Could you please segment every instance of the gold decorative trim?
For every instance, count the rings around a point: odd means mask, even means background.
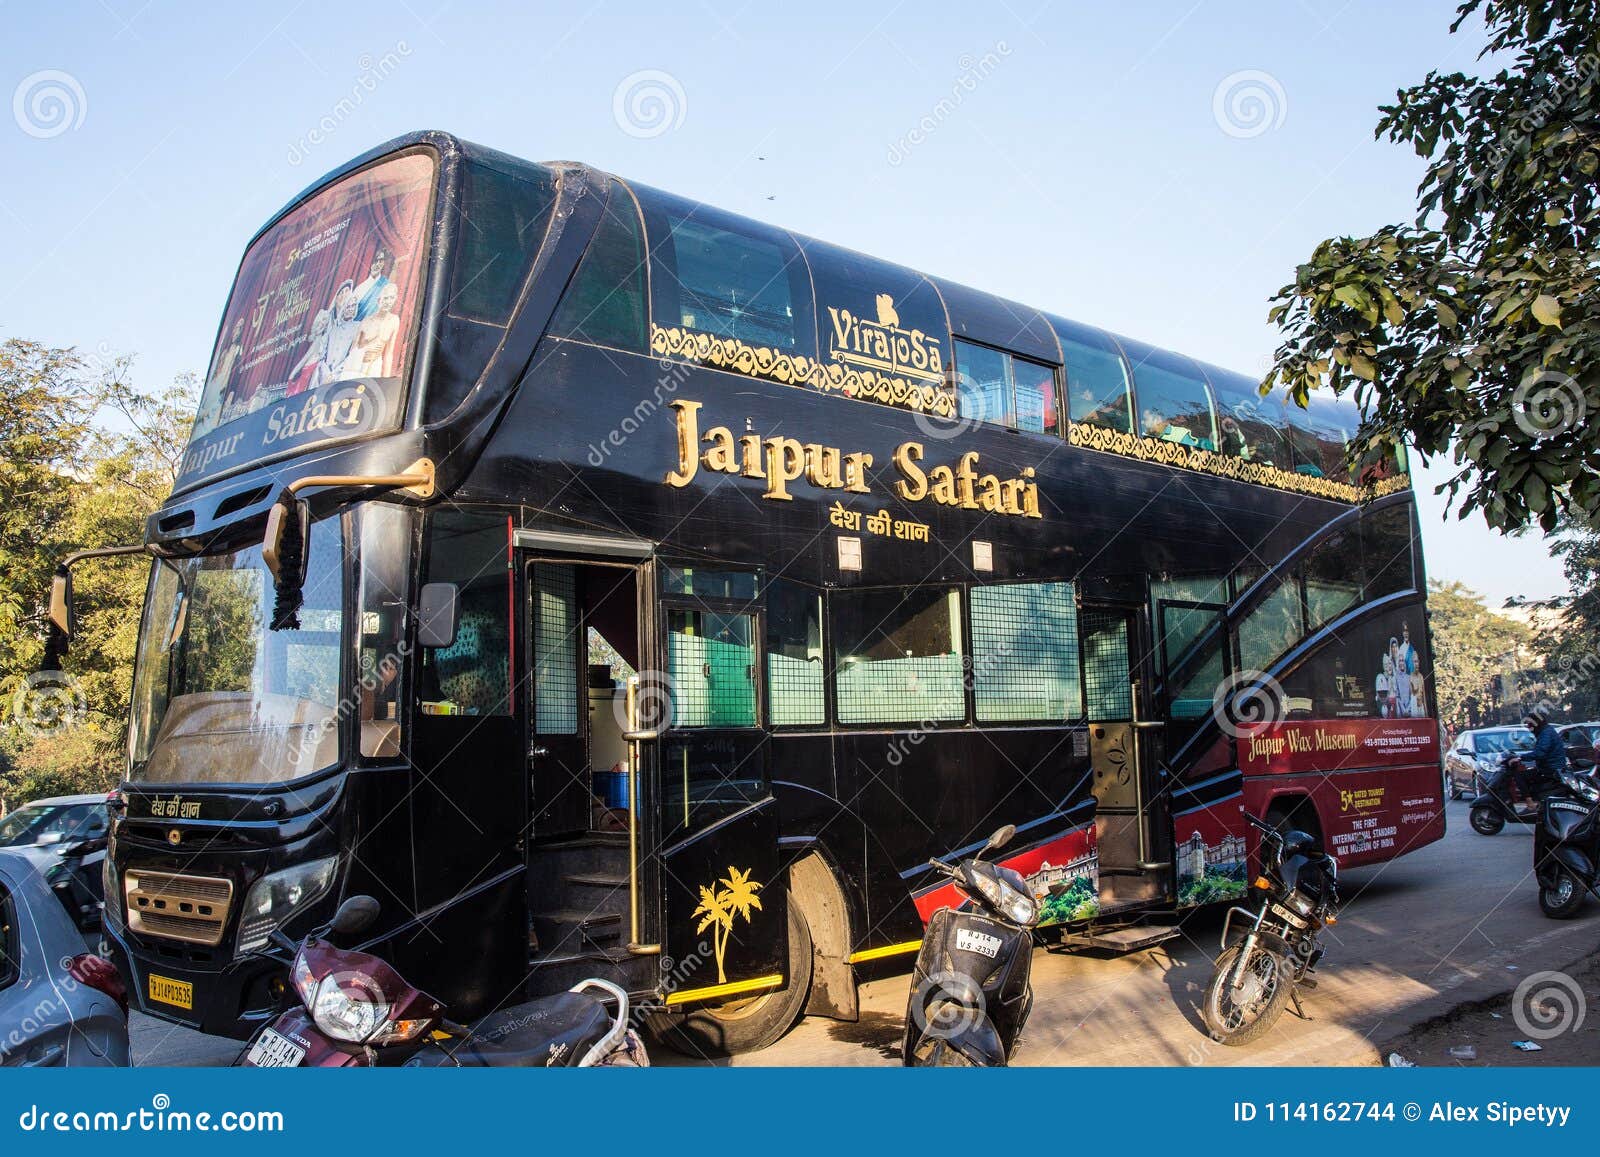
[[[664,1003],[669,1006],[779,987],[785,983],[782,974],[773,974],[754,978],[724,983],[707,987],[680,991],[667,994]]]
[[[680,358],[723,370],[794,386],[805,386],[823,393],[835,393],[948,418],[956,415],[953,395],[937,385],[920,383],[866,369],[859,369],[764,347],[756,347],[734,338],[724,338],[689,330],[652,324],[650,348],[653,356]]]
[[[1100,427],[1074,423],[1069,428],[1069,442],[1075,446],[1145,461],[1352,504],[1393,493],[1410,485],[1409,474],[1400,474],[1367,487],[1287,470],[1200,448]]]

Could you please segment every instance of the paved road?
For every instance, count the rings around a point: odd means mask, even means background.
[[[1016,1063],[1032,1065],[1377,1064],[1383,1044],[1463,1003],[1484,1000],[1514,988],[1520,977],[1545,968],[1560,968],[1593,954],[1600,943],[1600,903],[1591,903],[1576,921],[1554,922],[1540,914],[1530,876],[1531,834],[1528,828],[1509,829],[1493,839],[1476,836],[1466,825],[1466,804],[1450,804],[1450,832],[1443,841],[1385,866],[1349,871],[1343,881],[1347,904],[1328,945],[1321,986],[1304,999],[1310,1022],[1287,1015],[1267,1039],[1250,1048],[1230,1049],[1212,1044],[1202,1030],[1198,1009],[1221,925],[1215,914],[1193,920],[1181,938],[1128,958],[1038,951],[1034,962],[1035,1010]],[[854,1025],[810,1018],[773,1047],[730,1063],[741,1065],[895,1065],[908,984],[903,975],[864,986],[862,1019]],[[138,1017],[133,1032],[136,1064],[227,1063],[239,1047]],[[657,1064],[682,1064],[683,1060],[657,1052]]]

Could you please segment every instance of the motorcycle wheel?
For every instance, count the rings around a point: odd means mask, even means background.
[[[1281,956],[1258,945],[1246,965],[1245,976],[1239,994],[1231,990],[1230,978],[1243,945],[1234,945],[1223,952],[1217,960],[1205,997],[1203,1016],[1212,1039],[1228,1046],[1240,1046],[1251,1043],[1266,1033],[1281,1015],[1292,993],[1293,983],[1287,964]]]
[[[1585,890],[1569,871],[1559,871],[1554,885],[1540,885],[1539,901],[1542,912],[1548,917],[1554,919],[1570,919],[1576,916],[1585,899]]]
[[[1469,817],[1470,826],[1480,835],[1491,836],[1499,834],[1505,825],[1505,819],[1499,812],[1486,805],[1472,807]]]

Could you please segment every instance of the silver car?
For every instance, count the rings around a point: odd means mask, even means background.
[[[125,992],[115,969],[102,958],[86,951],[84,939],[29,857],[18,851],[0,849],[0,1067],[125,1066],[130,1062]]]
[[[1526,727],[1518,725],[1490,727],[1463,731],[1447,753],[1445,761],[1446,784],[1451,799],[1461,799],[1463,794],[1480,795],[1483,781],[1490,777],[1508,755],[1524,753],[1532,749],[1534,737]]]

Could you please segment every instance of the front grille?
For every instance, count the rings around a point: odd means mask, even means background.
[[[130,931],[143,935],[214,947],[221,941],[230,911],[233,885],[229,879],[183,875],[140,869],[130,869],[123,875],[127,923]]]

